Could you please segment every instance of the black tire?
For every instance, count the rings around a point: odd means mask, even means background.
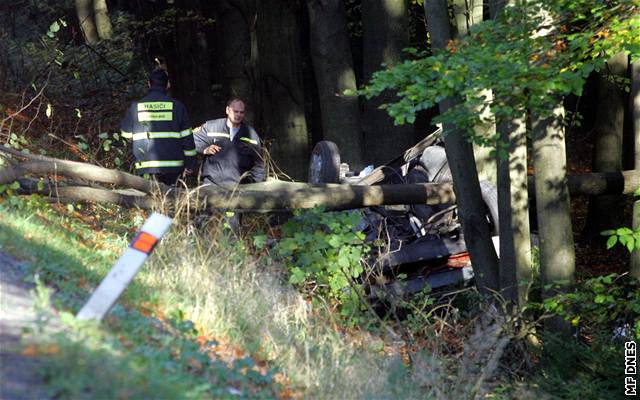
[[[330,183],[339,183],[340,177],[340,156],[338,147],[334,142],[328,141],[320,141],[315,146],[311,154],[309,166],[309,182],[313,184]]]
[[[496,187],[492,183],[488,181],[480,181],[481,192],[483,200],[487,208],[488,216],[490,219],[491,232],[492,236],[499,236],[499,225],[498,202],[497,198],[498,196]]]

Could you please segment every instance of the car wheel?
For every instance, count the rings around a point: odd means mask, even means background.
[[[309,182],[313,184],[330,183],[339,183],[340,175],[340,156],[338,147],[334,142],[328,141],[320,141],[315,146],[311,154],[309,169]]]

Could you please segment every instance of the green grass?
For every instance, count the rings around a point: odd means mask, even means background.
[[[59,206],[55,211],[39,200],[5,201],[0,202],[0,250],[26,261],[31,275],[37,274],[48,285],[56,288],[56,305],[66,323],[63,332],[42,345],[55,344],[57,351],[46,355],[43,372],[53,397],[67,398],[275,398],[284,388],[304,398],[334,399],[367,398],[391,399],[402,398],[523,398],[541,395],[590,398],[590,393],[608,393],[613,378],[599,373],[589,378],[598,359],[587,345],[578,349],[584,356],[571,361],[550,359],[550,366],[524,374],[507,370],[505,358],[520,364],[523,352],[514,351],[509,344],[511,326],[500,319],[481,322],[477,305],[453,314],[441,323],[450,324],[449,333],[461,339],[458,347],[451,347],[432,317],[412,320],[434,325],[418,327],[426,339],[424,350],[412,353],[412,365],[405,363],[398,351],[382,353],[385,344],[400,348],[407,339],[395,322],[372,331],[344,330],[333,319],[330,306],[311,301],[288,284],[281,267],[265,252],[257,253],[216,225],[206,234],[177,222],[102,324],[79,323],[72,316],[112,265],[142,221],[140,213],[108,208],[91,210],[101,221],[87,225],[71,210]],[[224,360],[207,353],[216,346],[215,339],[247,351]],[[572,362],[580,377],[562,388],[563,372]]]

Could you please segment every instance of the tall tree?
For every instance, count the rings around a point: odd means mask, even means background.
[[[245,100],[248,106],[246,119],[256,124],[259,120],[256,99],[256,95],[259,90],[258,85],[258,49],[256,29],[257,13],[257,5],[255,0],[223,0],[216,3],[218,28],[217,35],[221,44],[221,69],[227,97],[237,96]]]
[[[496,126],[500,141],[507,145],[507,154],[498,154],[497,163],[497,173],[500,237],[500,269],[500,289],[504,298],[514,304],[526,304],[528,283],[532,278],[531,244],[527,180],[527,148],[525,115],[513,115],[505,117],[499,117]],[[491,0],[490,5],[490,12],[493,19],[499,14],[507,3],[512,4],[515,0],[508,1],[502,0]],[[515,114],[516,106],[512,103]]]
[[[454,188],[459,208],[459,213],[466,243],[470,253],[473,265],[477,275],[477,284],[480,290],[486,293],[490,290],[497,290],[499,283],[497,256],[491,240],[489,228],[485,215],[485,210],[479,183],[472,145],[464,136],[462,131],[453,124],[445,124],[443,130],[448,162],[452,172]],[[425,0],[424,5],[431,41],[432,49],[444,49],[452,37],[452,28],[449,19],[447,0]],[[440,113],[444,113],[462,99],[445,99],[439,103]]]
[[[93,6],[94,16],[97,33],[100,39],[105,40],[110,39],[112,35],[112,26],[108,11],[106,0],[93,0]]]
[[[98,33],[93,16],[94,12],[93,5],[93,0],[75,0],[75,6],[80,28],[83,34],[86,44],[93,45],[99,41]]]
[[[365,81],[369,80],[374,72],[382,68],[382,64],[390,67],[402,61],[402,50],[409,45],[408,26],[408,15],[407,2],[403,0],[364,0],[362,4],[363,48],[363,72]],[[385,163],[411,146],[413,141],[412,127],[408,125],[402,126],[394,126],[393,119],[383,110],[379,109],[380,105],[390,102],[393,98],[393,93],[386,93],[381,96],[365,102],[363,119],[365,151],[366,159],[371,162],[377,164]]]
[[[162,14],[166,19],[162,22],[168,27],[170,23],[172,28],[160,33],[154,37],[154,47],[150,49],[152,58],[160,54],[166,58],[171,80],[171,93],[184,102],[188,109],[191,122],[196,124],[212,118],[223,115],[224,109],[211,94],[211,86],[212,74],[216,73],[210,67],[211,54],[216,54],[215,43],[210,43],[207,36],[211,29],[211,25],[207,21],[214,13],[208,3],[200,0],[185,0],[169,6],[173,9],[171,14]],[[172,15],[171,20],[166,15]]]
[[[310,140],[307,130],[304,106],[304,98],[301,61],[301,21],[300,2],[284,0],[260,0],[258,4],[257,30],[260,74],[262,86],[260,102],[263,114],[263,127],[267,136],[273,138],[272,155],[284,172],[297,179],[305,179],[307,175],[308,161],[310,153]]]
[[[321,112],[323,139],[334,141],[340,149],[341,158],[357,168],[362,167],[364,163],[362,154],[364,146],[360,121],[360,110],[357,96],[349,95],[344,95],[345,90],[356,90],[356,82],[348,34],[346,14],[343,0],[307,0],[310,28],[310,41],[311,55],[318,89]]]
[[[454,21],[453,30],[453,38],[458,39],[468,34],[473,25],[481,23],[483,19],[483,12],[484,0],[453,0],[452,5]],[[495,184],[497,181],[497,169],[496,160],[494,156],[494,149],[490,146],[479,145],[474,143],[473,147],[477,170],[480,179],[489,181]],[[478,106],[477,111],[481,116],[482,122],[478,124],[474,127],[475,135],[488,141],[495,136],[496,130],[495,119],[491,114],[489,107]],[[491,89],[485,89],[481,91],[481,95],[487,97],[487,103],[490,103],[493,96]]]
[[[551,116],[541,118],[532,116],[533,144],[533,161],[535,173],[536,210],[540,240],[540,260],[542,283],[545,288],[544,297],[550,297],[559,292],[565,291],[573,285],[575,269],[575,254],[570,212],[569,194],[567,186],[566,169],[566,155],[564,129],[563,125],[564,109],[559,101]],[[566,332],[570,328],[559,316],[549,321],[548,327],[555,332]]]
[[[600,71],[597,88],[598,99],[596,124],[594,128],[596,139],[594,149],[593,172],[610,172],[622,170],[623,146],[624,111],[627,105],[625,93],[619,80],[627,77],[628,59],[627,54],[619,53],[607,61],[606,66]],[[590,238],[599,237],[599,233],[604,230],[609,229],[622,223],[622,205],[623,197],[619,195],[603,195],[590,198],[587,222],[585,228],[585,235]]]

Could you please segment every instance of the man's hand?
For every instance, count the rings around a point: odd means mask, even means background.
[[[219,146],[214,144],[215,145],[210,145],[210,146],[204,149],[203,154],[206,155],[213,155],[221,151],[223,149]]]

